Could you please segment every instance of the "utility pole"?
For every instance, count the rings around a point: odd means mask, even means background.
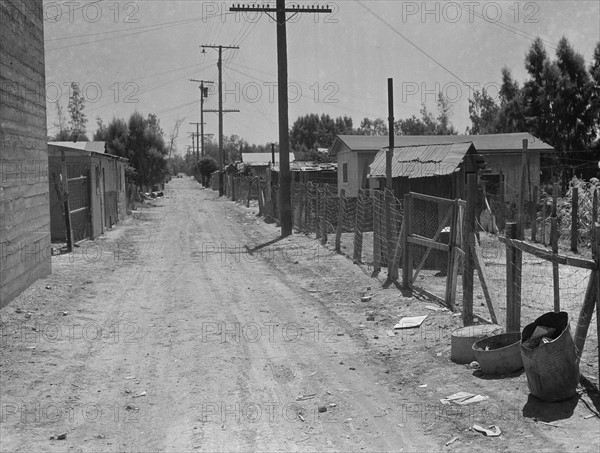
[[[191,122],[188,124],[192,125],[196,125],[196,146],[195,150],[196,154],[196,162],[200,162],[200,136],[199,127],[201,123],[197,122]]]
[[[271,162],[273,166],[275,163],[275,143],[271,143],[271,155],[272,159]]]
[[[276,8],[256,4],[252,6],[239,4],[228,9],[233,12],[263,12],[276,21],[277,27],[278,94],[279,126],[279,155],[280,159],[279,190],[280,215],[281,227],[281,237],[292,235],[291,181],[291,175],[289,165],[289,153],[288,89],[287,52],[286,21],[286,13],[292,13],[290,19],[299,13],[305,12],[310,13],[332,13],[331,9],[327,7],[304,7],[298,6],[290,8],[285,8],[285,0],[276,0]],[[271,17],[272,12],[276,13],[276,18]]]
[[[219,107],[218,111],[219,115],[219,161],[220,167],[219,190],[219,196],[223,196],[223,173],[224,165],[223,142],[223,116],[222,83],[222,53],[223,49],[239,49],[239,46],[206,45],[202,45],[202,49],[209,48],[218,49],[218,64],[217,64],[219,72],[218,78],[219,90]]]
[[[204,84],[211,84],[215,82],[209,81],[193,79],[190,79],[190,81],[201,83],[199,87],[201,92],[200,97],[200,117],[201,139],[201,156],[203,157],[205,156],[204,147],[204,122],[203,118],[204,108],[203,110],[204,99],[208,97],[208,87],[205,87]]]

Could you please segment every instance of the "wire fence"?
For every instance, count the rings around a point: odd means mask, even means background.
[[[538,243],[523,240],[544,253],[521,252],[522,261],[514,261],[503,237],[475,230],[470,240],[464,228],[465,217],[469,215],[468,203],[473,201],[449,200],[414,194],[400,201],[390,191],[360,189],[357,197],[346,197],[342,191],[339,195],[335,184],[292,183],[292,223],[297,230],[314,234],[323,243],[329,243],[339,252],[377,272],[388,265],[389,258],[397,267],[409,269],[408,284],[416,291],[424,290],[425,294],[453,309],[448,299],[456,294],[456,307],[464,312],[467,304],[476,318],[509,326],[514,304],[508,301],[518,291],[518,325],[522,328],[543,314],[557,308],[555,300],[559,301],[559,309],[568,312],[573,333],[577,331],[592,271],[569,264],[565,257],[545,248],[540,242],[551,243],[552,234],[558,227],[551,228],[552,208],[540,194],[539,203],[530,205],[523,211],[527,228],[537,225]],[[247,197],[237,198],[240,203],[257,200],[259,212],[268,222],[279,222],[279,186],[257,178],[245,179],[237,177],[231,180]],[[598,364],[598,333],[594,314],[586,325],[587,341],[582,359],[585,363]],[[580,243],[588,243],[593,224],[593,215],[579,222]],[[580,212],[593,211],[593,197],[587,193],[577,199]],[[560,234],[570,231],[570,213],[561,213]],[[595,266],[593,259],[581,257],[580,261],[588,260],[588,266]],[[520,276],[516,282],[511,276],[513,271]],[[408,264],[404,250],[411,259]],[[450,253],[457,248],[461,253]],[[561,259],[552,258],[552,252]],[[511,269],[515,262],[519,268]],[[405,275],[400,280],[405,284]]]

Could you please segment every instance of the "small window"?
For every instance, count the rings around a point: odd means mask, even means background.
[[[347,183],[348,181],[348,165],[347,163],[343,163],[342,166],[342,181],[343,183]]]

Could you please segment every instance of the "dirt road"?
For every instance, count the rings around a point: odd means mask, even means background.
[[[98,241],[84,243],[71,254],[53,257],[53,275],[37,282],[0,312],[1,451],[137,452],[230,451],[598,451],[598,421],[580,399],[550,408],[530,401],[524,374],[491,380],[450,361],[450,332],[462,323],[448,311],[430,311],[431,302],[401,296],[396,289],[385,290],[360,267],[301,233],[279,241],[279,230],[256,216],[256,212],[200,188],[192,179],[173,179],[165,192],[165,198],[148,203]],[[440,398],[464,390],[488,396],[484,402],[463,408],[440,405]],[[401,316],[429,315],[422,328],[387,336],[391,328]],[[501,426],[501,437],[487,438],[471,429],[473,424]],[[361,303],[360,296],[372,285],[373,300]],[[49,439],[66,433],[65,440]]]
[[[10,321],[3,330],[3,371],[3,396],[2,451],[241,451],[264,450],[409,451],[435,448],[433,443],[401,420],[400,408],[391,404],[398,398],[378,383],[378,369],[367,366],[368,357],[358,341],[352,339],[350,325],[326,311],[317,295],[296,284],[308,270],[291,275],[278,269],[276,263],[319,260],[319,248],[305,249],[278,240],[274,226],[248,227],[257,221],[186,178],[172,181],[163,200],[137,214],[96,244],[85,244],[71,257],[55,257],[54,280],[34,289],[42,294],[29,294],[28,318]],[[68,439],[52,441],[49,436],[66,432]],[[12,362],[19,352],[26,354],[26,360]]]

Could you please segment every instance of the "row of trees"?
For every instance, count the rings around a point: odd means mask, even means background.
[[[97,118],[97,129],[93,136],[93,141],[105,141],[108,153],[121,157],[128,158],[130,166],[127,170],[126,175],[128,182],[136,184],[139,188],[146,189],[163,182],[168,173],[167,164],[168,153],[173,151],[174,143],[177,138],[179,127],[182,121],[178,121],[169,141],[169,147],[165,142],[164,132],[156,115],[150,114],[146,117],[136,111],[126,120],[119,118],[114,118],[106,125],[101,118]],[[54,141],[88,141],[86,130],[87,118],[85,114],[85,100],[77,83],[72,83],[68,104],[68,121],[60,104],[56,101],[57,117],[57,133],[49,140]]]
[[[529,77],[521,86],[512,76],[509,68],[504,67],[501,72],[502,82],[498,99],[494,99],[485,90],[477,91],[469,102],[469,112],[472,126],[468,131],[472,134],[503,133],[527,131],[549,144],[560,152],[562,166],[574,168],[579,165],[589,165],[597,156],[587,150],[600,148],[599,134],[600,120],[600,42],[596,45],[591,62],[587,68],[584,57],[573,49],[567,39],[563,37],[557,45],[554,59],[550,58],[541,39],[536,39],[532,44],[523,61]]]

